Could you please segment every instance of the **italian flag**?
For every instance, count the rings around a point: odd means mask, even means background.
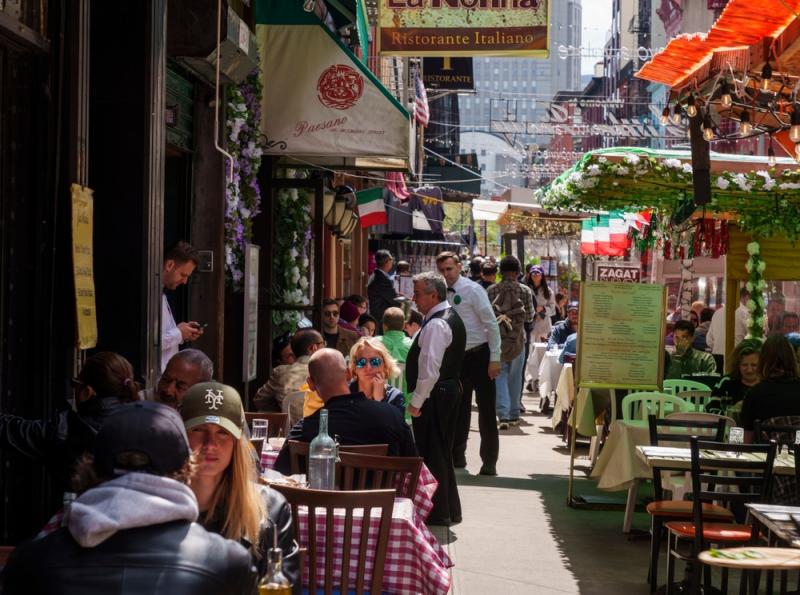
[[[387,224],[388,220],[383,198],[383,188],[377,187],[355,193],[357,197],[358,213],[362,229],[375,225]]]
[[[621,211],[613,211],[609,213],[593,217],[582,222],[581,239],[581,253],[588,255],[619,256],[624,256],[626,251],[630,246],[628,235],[629,224],[625,221],[625,214]]]

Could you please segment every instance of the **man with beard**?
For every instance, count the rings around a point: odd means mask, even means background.
[[[189,388],[198,383],[212,381],[213,373],[213,364],[206,354],[196,349],[185,349],[177,353],[169,360],[165,369],[161,376],[155,389],[142,390],[140,394],[143,400],[156,401],[174,408],[178,408],[184,395]]]

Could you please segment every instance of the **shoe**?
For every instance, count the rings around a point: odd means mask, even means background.
[[[520,404],[520,412],[523,413],[527,413],[527,410],[523,404]]]
[[[454,458],[453,464],[454,468],[466,468],[467,464],[466,460],[463,456],[459,458]]]
[[[526,388],[525,386],[527,392],[533,392],[534,390],[534,388],[531,382],[530,382],[526,384]]]
[[[519,426],[521,422],[522,421],[518,418],[514,419],[512,419],[508,421],[508,425],[512,427]]]
[[[498,424],[498,430],[508,430],[510,426],[509,420],[501,419]]]
[[[491,476],[498,476],[495,465],[491,465],[483,464],[479,472],[480,475]]]

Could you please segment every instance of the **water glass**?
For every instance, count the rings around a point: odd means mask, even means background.
[[[800,444],[800,430],[797,430],[795,435],[795,439],[794,443],[795,445]]]
[[[741,427],[731,427],[729,433],[729,443],[734,444],[744,444],[744,429]]]
[[[264,419],[254,419],[252,422],[251,440],[264,440],[266,441],[268,433],[268,420]]]

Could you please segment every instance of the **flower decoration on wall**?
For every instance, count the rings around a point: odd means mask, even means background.
[[[252,241],[252,220],[260,211],[261,195],[257,177],[261,162],[263,147],[260,134],[262,85],[258,68],[240,84],[229,86],[227,92],[227,151],[233,156],[233,175],[226,188],[225,235],[225,258],[227,277],[233,288],[240,291],[243,287],[245,246]]]
[[[305,306],[311,303],[310,293],[311,283],[310,269],[312,240],[313,236],[311,229],[311,194],[304,189],[284,188],[276,192],[275,225],[276,233],[275,237],[272,292],[275,303],[291,306]],[[294,332],[304,312],[297,310],[273,310],[274,335],[277,336],[287,331]],[[289,170],[286,177],[301,177],[296,172]]]
[[[764,292],[766,285],[763,276],[766,264],[760,255],[760,245],[758,241],[752,241],[747,246],[749,258],[745,265],[749,278],[745,286],[751,296],[746,303],[749,313],[747,339],[763,340],[765,323],[765,307]]]

